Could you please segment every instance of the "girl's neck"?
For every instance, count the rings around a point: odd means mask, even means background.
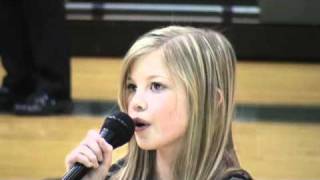
[[[156,157],[156,172],[157,180],[173,180],[172,169],[172,159],[164,153],[158,151]]]
[[[180,149],[176,146],[172,147],[171,145],[171,147],[161,148],[163,149],[158,149],[156,153],[156,172],[157,180],[173,180],[174,176],[173,175],[174,163],[176,159],[178,153],[178,149]]]

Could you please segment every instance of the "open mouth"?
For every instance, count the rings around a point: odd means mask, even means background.
[[[142,127],[146,125],[145,123],[136,122],[138,123],[134,124],[138,127]]]
[[[135,125],[135,129],[136,131],[140,131],[143,130],[149,126],[151,125],[145,121],[141,120],[142,119],[135,118],[134,121]]]

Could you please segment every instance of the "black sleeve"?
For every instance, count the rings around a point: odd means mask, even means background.
[[[105,179],[106,180],[108,180],[123,167],[125,163],[125,159],[120,159],[120,160],[111,166],[109,170],[108,174]]]
[[[248,172],[242,169],[231,169],[233,170],[228,170],[224,175],[222,179],[223,180],[253,180],[253,179]]]

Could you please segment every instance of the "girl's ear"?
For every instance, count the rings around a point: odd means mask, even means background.
[[[224,102],[224,98],[222,90],[218,88],[217,93],[218,105],[220,105]]]

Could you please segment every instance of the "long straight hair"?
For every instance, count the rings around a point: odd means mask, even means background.
[[[120,89],[118,100],[121,111],[128,112],[128,94],[126,86],[129,73],[133,63],[142,56],[157,50],[161,51],[164,61],[173,77],[174,77],[184,85],[189,105],[188,114],[188,125],[186,133],[183,138],[183,144],[179,154],[174,161],[173,175],[175,179],[188,180],[196,180],[219,179],[225,170],[230,167],[238,167],[238,161],[234,151],[231,133],[231,121],[233,117],[236,62],[234,50],[228,40],[220,33],[210,30],[206,30],[190,27],[171,26],[154,30],[147,33],[139,38],[128,51],[124,59],[121,75]],[[144,150],[139,148],[134,137],[129,143],[129,147],[125,165],[112,179],[130,180],[137,179],[142,180],[153,179],[155,176],[156,152],[153,150]]]

